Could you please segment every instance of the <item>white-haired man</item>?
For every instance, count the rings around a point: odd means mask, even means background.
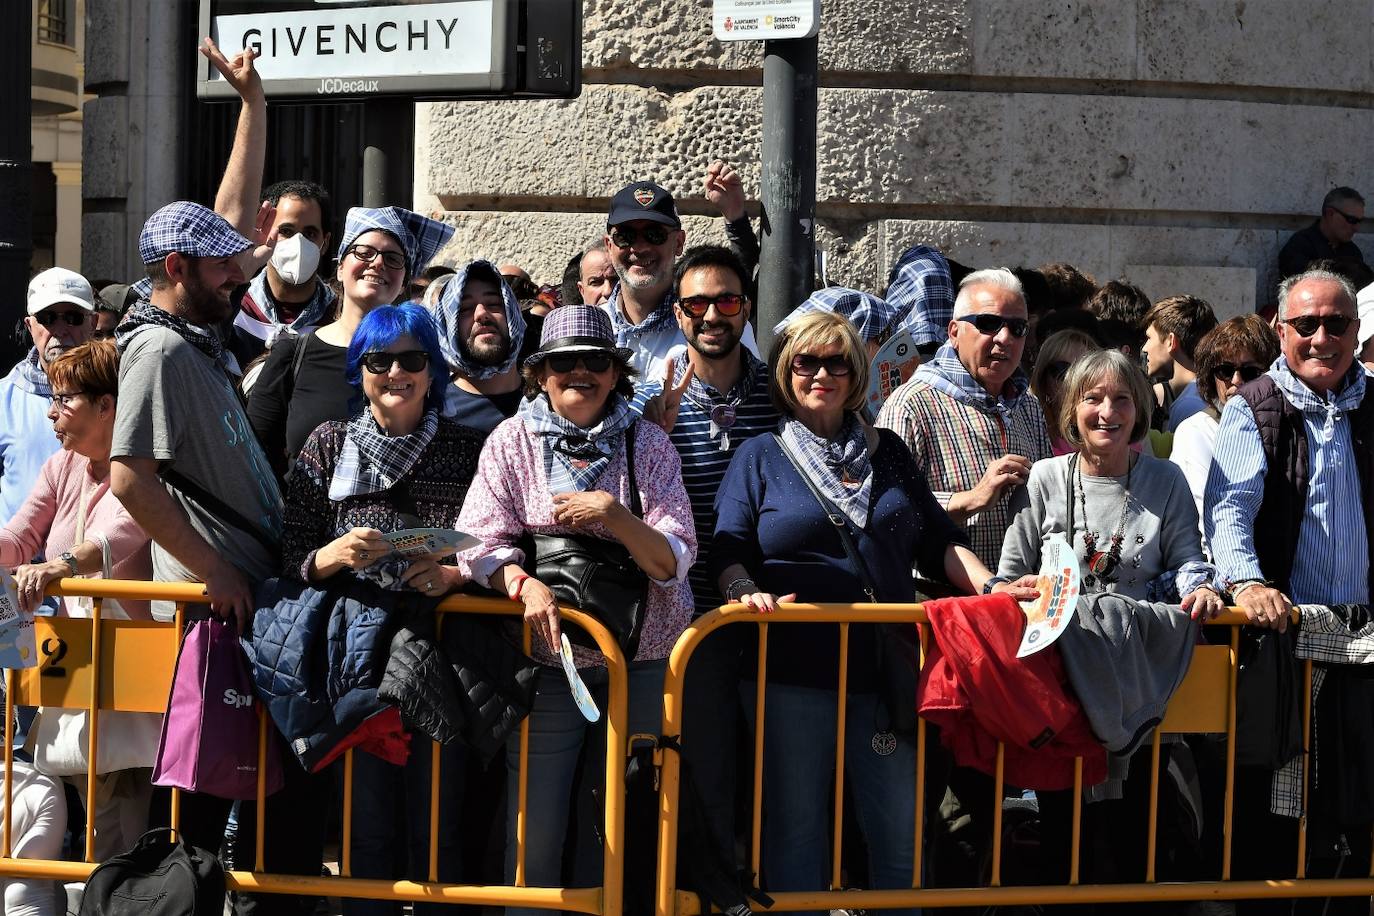
[[[1008,269],[988,269],[969,274],[960,285],[946,341],[909,381],[892,393],[879,414],[878,425],[892,429],[903,437],[935,494],[953,519],[968,531],[974,551],[985,564],[997,564],[1006,530],[1010,525],[1009,493],[1026,482],[1032,462],[1051,456],[1051,444],[1040,407],[1028,390],[1028,379],[1019,367],[1028,327],[1028,312],[1020,282]]]

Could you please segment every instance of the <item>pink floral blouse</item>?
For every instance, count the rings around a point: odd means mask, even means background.
[[[589,534],[610,539],[613,535],[601,525],[579,530],[554,524],[552,495],[544,472],[541,441],[517,415],[500,423],[485,442],[476,472],[459,517],[459,529],[480,539],[482,544],[458,555],[459,568],[472,580],[486,587],[492,574],[509,562],[523,562],[523,552],[515,546],[526,531],[542,534]],[[635,472],[646,523],[665,536],[678,563],[672,580],[651,580],[646,613],[635,661],[665,659],[690,618],[693,605],[687,574],[696,557],[696,538],[691,508],[682,478],[680,457],[665,433],[650,421],[635,423]],[[630,504],[623,447],[592,488],[609,492],[625,506]],[[601,653],[574,645],[574,658],[579,668],[602,664]],[[532,641],[533,656],[542,664],[557,666],[557,659],[536,635]]]

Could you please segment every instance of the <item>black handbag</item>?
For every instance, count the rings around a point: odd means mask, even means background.
[[[880,704],[888,719],[887,724],[879,723],[877,729],[914,741],[917,733],[917,686],[919,663],[919,641],[917,627],[909,624],[873,624],[876,655],[876,676]],[[848,519],[812,482],[782,437],[775,433],[774,437],[835,528],[848,559],[855,570],[868,601],[876,603],[876,586],[848,528]]]
[[[628,659],[634,659],[639,644],[648,597],[649,578],[637,564],[627,548],[618,542],[588,535],[554,535],[529,533],[519,543],[525,555],[524,569],[551,590],[560,603],[571,605],[597,618],[616,639]],[[642,518],[643,512],[634,472],[634,449],[635,427],[633,423],[625,432],[627,472],[632,514]],[[570,642],[595,649],[595,641],[579,627],[566,628]]]
[[[1298,661],[1295,656],[1293,630],[1283,632],[1246,626],[1241,632],[1238,660],[1236,709],[1236,763],[1277,770],[1302,751],[1302,734]]]

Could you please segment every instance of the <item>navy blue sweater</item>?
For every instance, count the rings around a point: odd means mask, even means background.
[[[717,517],[710,563],[713,577],[735,562],[741,563],[763,591],[780,595],[795,592],[801,602],[866,602],[859,576],[847,558],[840,537],[773,435],[760,435],[741,445],[731,462],[715,501]],[[882,428],[872,459],[874,477],[868,524],[861,530],[849,529],[875,583],[878,602],[913,602],[913,564],[928,578],[944,580],[943,557],[950,543],[967,544],[967,538],[940,506],[899,435]],[[768,681],[834,689],[838,682],[838,626],[788,624],[769,629]],[[876,652],[870,625],[855,625],[850,632],[849,691],[873,692]]]

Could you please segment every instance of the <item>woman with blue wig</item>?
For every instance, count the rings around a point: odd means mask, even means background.
[[[307,438],[288,479],[283,540],[283,574],[316,584],[339,574],[367,579],[385,589],[412,590],[437,599],[463,582],[454,560],[395,559],[383,534],[409,527],[455,528],[483,444],[483,435],[439,416],[449,373],[430,314],[419,305],[378,306],[361,320],[347,348],[346,378],[363,405],[349,420],[326,420]],[[353,877],[422,879],[427,876],[430,747],[428,738],[413,737],[408,764],[396,767],[362,750],[354,754],[352,855]],[[441,750],[441,810],[456,811],[462,794],[462,754],[456,743]],[[460,820],[444,816],[439,823],[439,881],[459,880]],[[375,901],[344,900],[345,914],[400,913],[399,904]],[[405,833],[397,836],[397,811],[407,812]]]
[[[363,318],[378,306],[393,304],[406,292],[408,279],[419,275],[453,235],[453,227],[401,208],[350,208],[337,254],[336,276],[340,287],[337,318],[319,329],[272,343],[267,359],[249,394],[246,414],[279,479],[290,468],[307,437],[324,421],[348,418],[353,391],[343,380],[350,341]]]

